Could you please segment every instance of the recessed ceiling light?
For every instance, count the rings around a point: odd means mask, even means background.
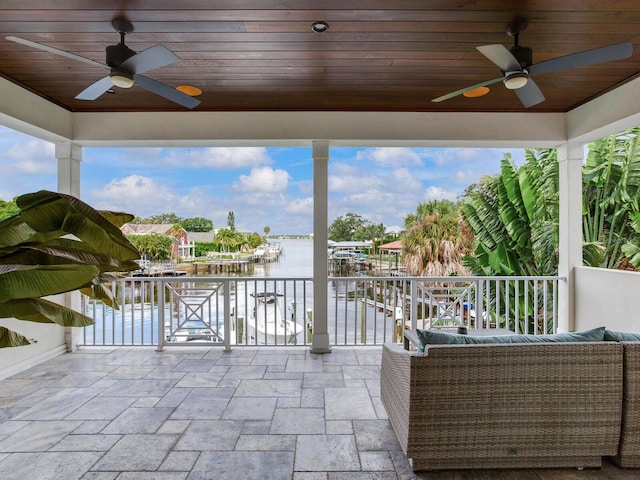
[[[317,21],[311,24],[311,30],[317,33],[322,33],[326,32],[329,28],[329,24],[327,22],[321,21]]]
[[[193,97],[198,96],[202,94],[202,90],[200,88],[190,85],[180,85],[175,88],[179,91]]]
[[[489,88],[485,86],[481,86],[471,90],[469,90],[463,93],[464,96],[468,98],[474,98],[478,97],[483,96],[489,93],[490,89]]]

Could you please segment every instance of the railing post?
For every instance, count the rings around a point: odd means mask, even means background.
[[[418,285],[416,279],[410,279],[410,315],[411,329],[415,330],[417,328],[418,304]],[[424,317],[424,311],[423,314]],[[423,326],[424,329],[424,323]]]
[[[158,346],[157,351],[164,351],[165,333],[165,290],[163,281],[158,281],[158,288]]]
[[[223,285],[224,285],[223,299],[224,315],[224,348],[225,352],[231,352],[231,340],[230,342],[231,334],[231,322],[230,307],[231,303],[230,298],[231,297],[230,292],[231,291],[230,284],[230,280],[226,280]]]

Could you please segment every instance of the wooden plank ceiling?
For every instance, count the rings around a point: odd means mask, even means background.
[[[185,108],[136,86],[89,101],[73,99],[79,92],[106,74],[104,69],[5,40],[10,34],[105,63],[105,48],[120,41],[110,21],[123,14],[133,23],[134,31],[125,38],[128,46],[138,52],[159,42],[180,56],[180,62],[148,72],[144,75],[169,85],[192,85],[202,89],[200,111],[566,111],[634,77],[640,70],[640,5],[637,0],[366,0],[356,1],[334,0],[3,0],[0,4],[0,75],[70,110],[77,111],[179,111]],[[533,48],[534,63],[576,52],[631,41],[635,53],[627,59],[534,77],[547,100],[528,109],[501,82],[491,85],[489,94],[478,98],[457,97],[440,103],[430,101],[437,96],[501,75],[500,70],[474,47],[500,43],[510,49],[514,40],[506,34],[506,26],[517,16],[526,19],[529,25],[520,37],[520,44]],[[310,30],[313,21],[327,21],[329,30],[320,34]]]

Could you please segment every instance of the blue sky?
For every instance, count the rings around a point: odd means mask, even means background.
[[[313,165],[310,148],[84,148],[81,166],[81,198],[95,208],[125,211],[144,217],[172,212],[182,217],[205,217],[211,219],[216,227],[226,227],[228,211],[234,211],[237,230],[261,232],[267,224],[273,234],[306,234],[312,232]],[[506,151],[511,152],[516,162],[524,157],[523,149],[457,148],[331,148],[329,167],[329,223],[339,216],[353,212],[374,223],[384,223],[387,227],[402,226],[405,215],[414,212],[418,203],[434,199],[456,199],[468,185],[477,181],[484,175],[496,173]],[[0,199],[9,200],[18,195],[42,189],[56,190],[56,163],[54,145],[0,126],[0,163],[2,174],[0,181]]]

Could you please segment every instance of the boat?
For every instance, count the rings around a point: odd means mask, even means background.
[[[247,329],[250,341],[256,344],[274,345],[291,344],[296,344],[298,335],[304,331],[304,327],[295,321],[293,311],[288,317],[282,304],[283,294],[274,292],[260,292],[251,294],[255,299],[255,306],[252,321],[248,322]]]
[[[254,261],[261,263],[272,262],[277,261],[279,257],[282,252],[282,248],[279,243],[264,243],[256,248],[253,253]]]
[[[170,322],[165,322],[165,342],[169,343],[180,342],[197,342],[220,343],[224,341],[223,336],[221,331],[214,331],[202,322],[186,322],[173,331]]]

